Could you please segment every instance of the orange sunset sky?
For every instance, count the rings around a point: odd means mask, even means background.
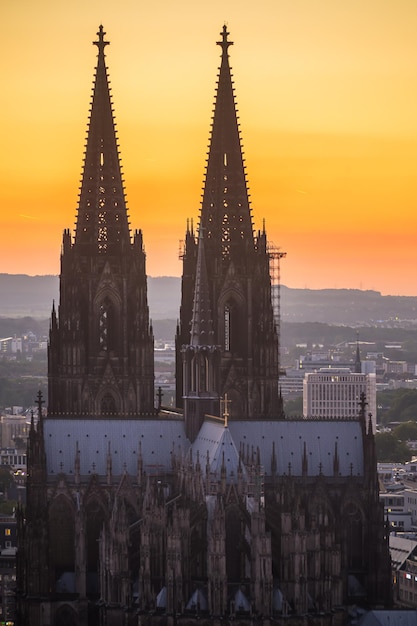
[[[187,216],[197,220],[220,53],[216,41],[225,22],[234,45],[230,49],[255,228],[260,228],[265,217],[269,238],[288,255],[281,265],[281,282],[289,287],[377,289],[384,294],[417,295],[416,231],[417,227],[417,0],[214,0],[205,3],[197,0],[112,0],[1,0],[0,27],[2,148],[0,152],[0,273],[58,274],[62,230],[74,225],[96,54],[92,42],[101,22],[111,43],[106,49],[131,226],[143,229],[149,275],[180,275],[179,241],[183,239]]]

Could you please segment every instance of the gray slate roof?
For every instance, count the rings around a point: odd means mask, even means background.
[[[199,450],[201,468],[204,472],[208,450],[211,472],[216,472],[219,477],[224,452],[227,477],[237,476],[239,451],[249,455],[259,447],[260,461],[266,475],[271,474],[271,460],[274,441],[278,475],[288,474],[291,463],[291,475],[302,475],[302,461],[305,442],[308,461],[307,476],[317,476],[320,472],[326,476],[333,476],[333,465],[336,446],[339,459],[339,472],[341,476],[364,475],[362,435],[360,424],[356,421],[268,421],[260,420],[230,421],[226,428],[221,420],[215,421],[207,418],[192,446],[194,463]],[[56,475],[62,472],[73,475],[77,444],[80,451],[80,473],[84,475],[93,474],[106,475],[108,453],[110,448],[113,475],[121,475],[126,471],[132,475],[136,475],[138,455],[141,448],[144,471],[148,474],[171,472],[172,453],[184,455],[189,451],[191,445],[185,434],[184,423],[181,417],[171,419],[152,418],[148,419],[62,419],[54,418],[43,421],[48,475]]]
[[[230,421],[229,426],[232,437],[239,451],[240,445],[260,450],[260,462],[264,467],[266,475],[271,473],[271,458],[274,441],[277,466],[277,475],[283,475],[288,474],[289,463],[291,463],[291,475],[302,475],[302,460],[305,441],[308,461],[307,476],[317,476],[320,471],[320,463],[322,468],[322,474],[326,476],[333,476],[333,462],[336,444],[339,458],[339,471],[341,476],[362,475],[364,471],[363,456],[362,433],[359,421],[317,421],[313,420],[279,421],[247,420],[249,421]]]
[[[389,537],[389,545],[393,568],[400,569],[401,567],[417,546],[417,542],[416,540],[401,536],[398,536],[391,533]]]
[[[358,622],[358,626],[417,626],[417,614],[415,610],[406,611],[408,610],[372,610],[362,616]]]
[[[207,454],[208,452],[209,456],[210,472],[217,475],[220,478],[221,467],[224,459],[226,471],[226,476],[228,480],[232,478],[236,480],[238,471],[239,461],[239,453],[233,440],[229,428],[225,427],[223,423],[214,423],[206,420],[203,424],[197,437],[192,446],[193,460],[199,452],[201,468],[205,471]],[[245,473],[243,466],[242,471]]]
[[[44,420],[44,436],[48,475],[55,475],[62,472],[74,475],[74,466],[77,444],[80,451],[80,473],[84,475],[93,474],[106,475],[109,444],[112,461],[112,474],[121,475],[125,470],[132,475],[136,475],[139,450],[141,448],[144,471],[148,474],[156,474],[171,471],[171,462],[173,445],[177,454],[181,447],[182,455],[189,449],[190,443],[186,438],[182,419],[175,420],[153,419],[53,419]]]

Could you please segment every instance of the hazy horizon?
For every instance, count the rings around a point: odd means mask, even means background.
[[[0,192],[0,271],[40,275],[58,275],[62,231],[74,224],[97,49],[92,45],[101,22],[106,32],[106,54],[131,226],[142,229],[150,276],[180,275],[179,243],[184,237],[187,217],[197,225],[211,115],[220,60],[219,35],[225,20],[234,45],[229,50],[252,205],[254,230],[261,228],[264,217],[269,240],[288,254],[281,264],[281,281],[295,289],[372,289],[388,295],[415,295],[415,238],[417,214],[415,207],[415,178],[417,170],[417,37],[417,3],[413,0],[364,0],[341,4],[326,0],[264,0],[253,5],[215,0],[206,6],[186,0],[162,6],[122,0],[116,5],[109,0],[75,1],[67,6],[50,0],[28,3],[5,3],[1,10],[0,51],[6,60],[3,75],[4,146],[0,166],[3,176]]]
[[[341,291],[345,290],[352,291],[373,292],[378,293],[382,296],[404,297],[417,298],[417,294],[386,293],[384,293],[380,290],[374,289],[364,289],[353,287],[340,286],[326,287],[316,287],[316,288],[307,286],[301,287],[296,287],[281,281],[280,287],[292,290],[323,291]],[[46,278],[50,277],[59,279],[60,274],[32,274],[21,272],[22,273],[0,272],[0,276],[22,277],[35,278]],[[170,279],[181,280],[181,276],[167,275],[154,275],[147,274],[147,279]]]

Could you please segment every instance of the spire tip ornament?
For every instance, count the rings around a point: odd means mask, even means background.
[[[99,53],[105,52],[104,51],[105,46],[110,44],[110,42],[104,40],[104,36],[106,33],[104,30],[102,25],[99,26],[99,31],[96,33],[98,37],[98,41],[91,42],[98,47]]]
[[[230,41],[229,42],[227,38],[230,33],[227,31],[227,27],[225,23],[223,26],[222,32],[220,33],[222,37],[222,40],[217,42],[216,41],[217,45],[221,46],[222,50],[224,54],[227,54],[229,46],[233,45],[233,42]]]

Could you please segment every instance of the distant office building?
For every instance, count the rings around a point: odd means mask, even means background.
[[[16,623],[16,600],[15,596],[16,580],[16,549],[17,544],[16,531],[16,519],[13,517],[0,517],[0,624],[11,625]]]
[[[362,361],[361,362],[361,373],[366,374],[376,374],[377,365],[375,360],[364,360]]]
[[[27,455],[25,450],[19,450],[13,447],[14,448],[0,448],[0,459],[1,465],[12,467],[16,470],[26,470]]]
[[[303,389],[304,371],[297,369],[287,368],[285,376],[280,377],[279,384],[280,390],[282,397],[287,398],[290,396],[293,397],[301,397],[303,393]]]
[[[335,419],[347,419],[356,417],[358,413],[361,394],[365,393],[368,409],[372,416],[373,432],[376,428],[376,381],[375,374],[354,373],[347,369],[326,368],[313,373],[306,373],[303,384],[303,416],[310,418]]]
[[[408,370],[408,366],[406,361],[396,361],[390,360],[385,363],[385,364],[384,368],[387,374],[398,374],[400,375],[407,374]]]
[[[17,442],[21,441],[26,442],[28,436],[30,424],[27,417],[23,415],[8,414],[6,415],[2,415],[0,419],[1,429],[1,446],[4,448],[15,448]]]
[[[390,535],[389,541],[390,545],[390,551],[392,562],[395,601],[396,605],[412,609],[417,608],[417,570],[416,566],[417,552],[417,541],[403,536]],[[390,623],[402,623],[393,621]]]

